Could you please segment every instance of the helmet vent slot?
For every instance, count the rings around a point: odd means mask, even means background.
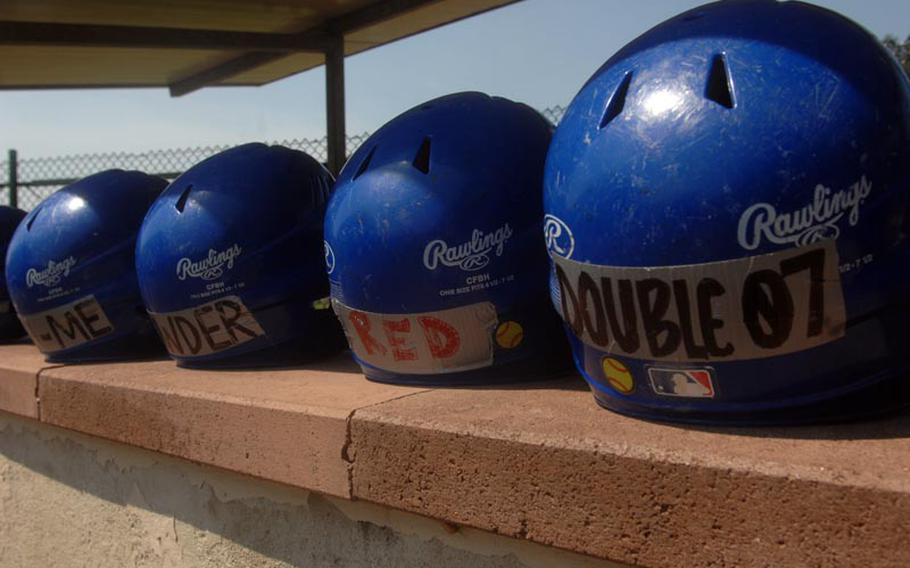
[[[432,137],[427,136],[423,140],[413,162],[413,166],[424,174],[428,174],[430,169],[431,138]]]
[[[26,230],[29,231],[31,230],[32,226],[40,213],[43,207],[39,206],[39,207],[35,209],[26,225]]]
[[[175,205],[178,212],[182,213],[184,211],[191,189],[192,191],[193,185],[189,184],[183,191],[179,197]]]
[[[368,168],[376,150],[376,146],[374,146],[368,153],[359,166],[352,178],[352,180],[355,180],[363,174]]]
[[[706,87],[705,96],[709,99],[717,103],[726,108],[731,109],[735,107],[735,103],[731,81],[727,67],[724,54],[716,54],[713,58]]]
[[[626,73],[621,82],[607,104],[602,118],[598,128],[603,128],[620,114],[624,108],[626,98],[633,74],[631,71]]]

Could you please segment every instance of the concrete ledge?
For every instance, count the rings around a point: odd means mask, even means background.
[[[346,452],[349,416],[357,409],[421,391],[366,382],[348,358],[340,358],[301,370],[214,372],[179,369],[170,361],[60,367],[43,372],[38,379],[43,422],[255,476],[337,496],[350,497],[349,468]]]
[[[0,345],[0,410],[31,418],[38,418],[37,377],[42,369],[54,366],[45,362],[44,357],[33,345],[24,343],[8,345]]]
[[[829,427],[734,430],[666,426],[622,417],[596,407],[582,380],[575,376],[544,384],[478,389],[417,389],[369,383],[345,356],[301,369],[231,372],[183,371],[168,361],[45,368],[30,346],[0,347],[0,408],[21,414],[32,413],[46,423],[322,493],[374,503],[439,519],[454,529],[464,525],[619,562],[656,567],[701,566],[910,566],[910,413],[876,422]],[[41,413],[34,399],[36,375]]]
[[[832,427],[722,431],[666,426],[623,417],[598,408],[580,380],[565,380],[530,388],[435,391],[357,411],[351,427],[355,497],[462,524],[636,565],[663,567],[700,566],[910,566],[910,415],[872,423]]]

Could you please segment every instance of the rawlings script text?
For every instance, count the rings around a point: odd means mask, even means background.
[[[854,226],[859,222],[860,207],[872,191],[872,183],[864,177],[846,189],[835,191],[820,184],[815,187],[813,199],[810,203],[795,211],[778,212],[774,206],[768,203],[756,203],[745,210],[740,218],[737,237],[739,245],[748,250],[754,250],[759,247],[763,238],[775,244],[792,244],[796,246],[805,246],[823,239],[835,239],[841,234],[837,224],[843,216],[847,215],[850,226]]]
[[[185,257],[178,261],[176,270],[178,279],[184,280],[188,277],[200,278],[204,280],[212,280],[221,277],[225,270],[233,268],[235,259],[241,254],[242,250],[239,245],[235,244],[225,250],[220,252],[210,249],[207,257],[194,262],[190,259]]]
[[[513,234],[511,226],[507,223],[494,232],[485,234],[482,230],[475,229],[472,233],[471,240],[451,247],[443,240],[438,239],[432,241],[426,246],[423,257],[424,265],[430,270],[435,270],[440,264],[451,267],[458,267],[466,271],[476,271],[486,266],[490,261],[489,254],[495,251],[496,256],[501,256],[506,242]]]
[[[48,287],[57,286],[63,278],[67,277],[77,261],[71,256],[61,261],[57,262],[49,260],[46,268],[39,270],[31,267],[26,274],[26,283],[29,288],[35,285],[42,285]]]

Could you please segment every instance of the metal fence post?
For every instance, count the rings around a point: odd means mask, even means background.
[[[9,205],[12,207],[18,207],[18,168],[17,151],[14,149],[8,149],[8,178],[9,200]]]
[[[325,54],[326,70],[327,131],[327,160],[329,169],[337,176],[346,160],[345,108],[344,59],[344,39],[342,35],[336,35]]]

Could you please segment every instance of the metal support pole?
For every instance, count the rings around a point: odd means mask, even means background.
[[[327,148],[327,160],[329,169],[337,176],[346,160],[345,103],[344,66],[344,40],[341,34],[334,37],[325,53],[326,69]]]
[[[8,149],[8,177],[9,205],[12,207],[18,207],[18,166],[17,151],[14,149]]]

